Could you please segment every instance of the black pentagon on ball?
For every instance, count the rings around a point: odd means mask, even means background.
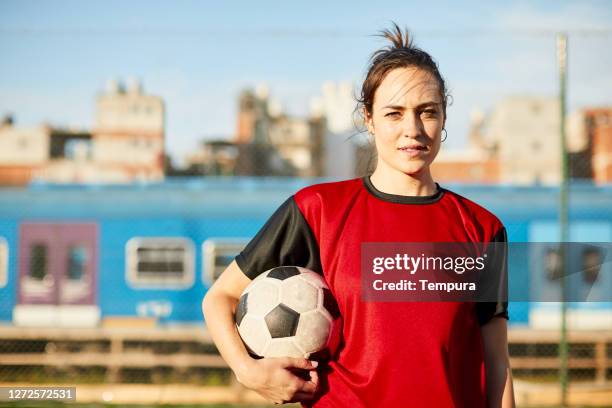
[[[280,266],[282,267],[277,267],[273,269],[268,273],[267,277],[282,280],[284,280],[290,277],[301,274],[297,267],[289,266]]]
[[[248,293],[245,293],[245,294],[241,296],[235,312],[235,321],[238,326],[239,326],[243,318],[247,313],[247,303]]]
[[[334,320],[340,317],[340,313],[339,308],[336,301],[334,297],[329,289],[323,288],[323,305],[325,309],[329,312],[331,316]]]
[[[279,304],[264,317],[265,321],[272,338],[290,337],[295,335],[299,320],[299,315],[296,311],[283,304]]]

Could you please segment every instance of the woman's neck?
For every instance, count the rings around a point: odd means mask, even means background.
[[[421,172],[417,174],[407,174],[391,169],[384,169],[378,166],[371,176],[370,179],[375,188],[382,192],[390,194],[408,196],[430,196],[435,194],[437,189],[436,185],[431,176],[429,168],[426,168]]]

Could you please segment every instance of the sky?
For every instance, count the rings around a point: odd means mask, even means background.
[[[36,125],[44,122],[63,127],[93,128],[96,95],[104,90],[107,79],[140,78],[146,92],[163,97],[167,109],[166,146],[176,165],[204,139],[232,137],[236,127],[237,97],[241,89],[264,83],[289,114],[307,115],[311,98],[321,95],[323,81],[351,81],[357,88],[363,80],[371,53],[386,43],[373,34],[395,22],[410,29],[416,44],[430,53],[438,63],[452,96],[447,123],[448,137],[444,148],[457,149],[465,146],[472,111],[491,112],[499,101],[512,95],[555,96],[558,92],[555,31],[569,32],[568,110],[612,104],[612,1],[455,2],[371,1],[148,1],[0,1],[0,115],[12,113],[18,125]]]

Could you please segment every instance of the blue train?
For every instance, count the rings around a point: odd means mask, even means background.
[[[200,302],[208,287],[283,200],[303,186],[325,180],[257,178],[175,178],[158,184],[106,185],[66,185],[32,184],[26,188],[5,188],[0,191],[0,323],[27,326],[97,326],[119,318],[150,319],[161,325],[202,323]],[[559,240],[558,215],[558,189],[553,187],[480,186],[448,185],[446,187],[475,201],[497,214],[506,226],[510,242],[554,242]],[[570,241],[612,242],[612,186],[571,185],[570,220]],[[510,307],[510,324],[540,327],[552,324],[558,313],[554,304],[513,302]],[[612,302],[571,305],[575,325],[612,329]],[[535,272],[529,260],[516,257],[509,261],[525,264],[511,269],[510,289],[523,290],[525,285],[545,288],[548,283],[546,270]],[[612,292],[610,265],[607,261],[597,283],[599,290]],[[577,276],[577,284],[589,277]]]

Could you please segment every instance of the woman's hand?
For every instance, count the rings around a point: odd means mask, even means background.
[[[310,361],[304,358],[282,357],[284,358],[265,358],[257,360],[253,359],[239,372],[235,372],[238,381],[246,387],[255,391],[269,401],[278,404],[305,401],[313,398],[316,392],[319,380],[316,368],[318,364],[316,361]],[[293,373],[294,370],[306,370],[306,381]]]

